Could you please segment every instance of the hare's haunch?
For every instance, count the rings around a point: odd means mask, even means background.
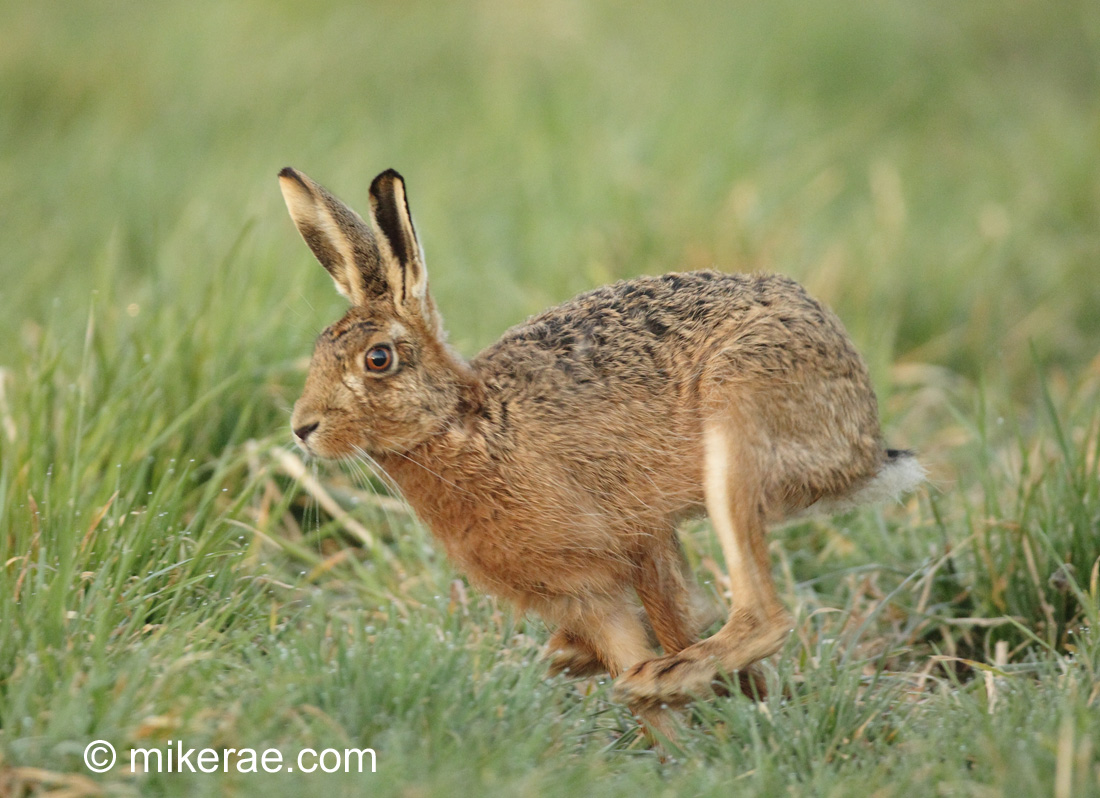
[[[447,345],[399,174],[385,171],[371,184],[369,223],[299,171],[287,168],[278,175],[289,212],[308,245],[352,307],[318,337],[304,391],[294,408],[292,426],[298,444],[314,457],[371,458],[389,475],[456,564],[478,586],[540,615],[556,628],[550,643],[551,669],[579,674],[609,671],[621,696],[640,712],[706,693],[722,675],[741,671],[743,690],[764,687],[751,666],[780,649],[792,625],[772,582],[765,536],[768,522],[899,495],[920,483],[924,472],[911,453],[888,450],[881,439],[876,399],[864,364],[836,317],[786,276],[691,272],[633,279],[591,291],[522,323],[468,363]],[[698,640],[710,620],[686,567],[675,530],[680,519],[706,512],[727,560],[733,600],[727,623],[708,639]]]

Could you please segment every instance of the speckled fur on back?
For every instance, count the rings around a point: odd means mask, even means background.
[[[759,406],[759,420],[767,426],[771,454],[789,467],[767,471],[769,508],[776,519],[806,507],[822,497],[841,494],[876,472],[884,457],[873,390],[864,366],[836,317],[788,277],[698,272],[633,279],[587,292],[512,329],[470,363],[491,388],[487,402],[492,408],[522,407],[525,425],[539,424],[565,444],[563,453],[581,484],[600,484],[600,459],[593,459],[593,449],[632,460],[648,459],[635,440],[643,419],[652,420],[652,453],[662,452],[666,465],[687,459],[682,469],[653,464],[652,475],[698,471],[702,416],[710,385],[719,380],[733,391],[736,384],[753,386],[742,400]],[[816,446],[822,420],[850,444],[839,450]],[[599,408],[610,415],[595,429],[576,423],[579,407],[590,413]],[[701,504],[701,480],[693,479],[692,504]],[[658,490],[659,496],[675,501],[675,492]],[[605,423],[619,416],[624,419],[621,427]],[[653,495],[639,511],[653,507]]]
[[[279,174],[287,206],[308,244],[353,305],[346,316],[319,336],[306,385],[291,422],[299,444],[312,455],[339,458],[369,457],[389,474],[456,564],[475,584],[545,618],[556,630],[548,646],[552,669],[582,674],[606,670],[616,677],[619,694],[655,725],[661,704],[677,704],[711,688],[722,673],[742,672],[742,690],[763,690],[752,664],[778,650],[792,625],[771,583],[764,524],[817,508],[913,488],[924,474],[911,455],[887,450],[881,441],[876,401],[865,367],[836,317],[786,276],[697,272],[633,279],[591,291],[518,325],[468,364],[445,344],[399,175],[386,171],[372,183],[370,225],[301,173],[288,169]],[[733,604],[727,623],[707,640],[697,638],[711,620],[690,579],[676,535],[677,521],[705,511],[710,517],[730,570]]]

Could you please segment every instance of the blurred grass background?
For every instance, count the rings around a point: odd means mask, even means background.
[[[0,794],[297,794],[310,789],[389,795],[727,792],[902,795],[938,784],[941,794],[1099,795],[1095,562],[1100,554],[1100,6],[1086,0],[994,2],[626,2],[316,3],[22,3],[0,9]],[[610,279],[677,269],[775,270],[796,276],[840,314],[872,367],[892,443],[919,448],[933,468],[934,488],[900,507],[795,525],[776,532],[777,572],[802,623],[771,676],[778,695],[759,712],[746,702],[718,701],[696,710],[677,763],[662,765],[638,743],[631,720],[600,688],[543,679],[536,652],[545,630],[460,587],[422,528],[357,475],[322,468],[319,489],[301,490],[279,454],[313,337],[343,306],[287,220],[274,174],[293,164],[361,208],[372,175],[391,165],[405,174],[436,297],[457,347],[470,356],[528,314]],[[189,745],[376,746],[381,767],[375,776],[139,777],[120,770],[91,781],[79,755],[97,736],[134,746],[184,738]],[[717,548],[703,523],[684,530],[699,576],[721,594]],[[343,508],[334,515],[317,504],[321,490]],[[358,528],[379,542],[362,548]]]

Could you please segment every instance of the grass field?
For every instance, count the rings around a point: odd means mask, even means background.
[[[468,795],[1100,796],[1100,226],[1100,6],[1090,0],[749,2],[481,2],[83,2],[0,3],[0,795],[373,795],[409,798]],[[287,426],[314,335],[344,307],[287,219],[274,175],[290,163],[363,208],[371,176],[391,165],[404,173],[438,301],[457,347],[470,356],[528,314],[613,278],[687,268],[782,271],[799,279],[840,314],[872,368],[890,442],[920,450],[934,480],[905,504],[787,526],[772,537],[777,577],[799,627],[768,672],[773,696],[759,706],[737,698],[700,703],[686,719],[678,750],[662,763],[604,684],[547,678],[537,656],[547,630],[466,587],[401,503],[358,473],[324,465],[301,481]],[[374,748],[377,773],[131,774],[127,749],[188,748]],[[711,591],[723,593],[717,544],[701,522],[683,530],[689,557]],[[84,745],[101,738],[122,752],[116,768],[97,776],[83,764]]]

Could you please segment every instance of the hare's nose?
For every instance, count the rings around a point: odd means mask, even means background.
[[[311,433],[315,431],[319,426],[319,422],[313,422],[298,427],[294,430],[294,434],[300,441],[304,443]]]

